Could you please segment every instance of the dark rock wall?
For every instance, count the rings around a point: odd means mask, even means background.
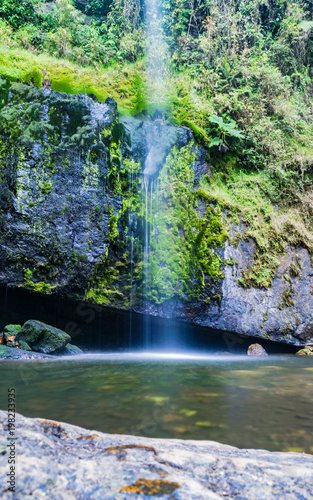
[[[11,165],[11,179],[2,189],[0,272],[1,283],[12,283],[45,293],[51,293],[55,290],[81,294],[86,286],[95,262],[103,255],[108,231],[109,211],[118,209],[121,201],[105,188],[105,178],[111,161],[109,148],[114,136],[118,131],[116,105],[113,100],[101,105],[84,96],[71,96],[20,85],[13,85],[7,95],[7,101],[1,111],[2,144],[1,172]]]
[[[191,301],[187,304],[180,301],[169,301],[160,306],[150,305],[147,309],[150,314],[163,317],[177,317],[182,318],[197,325],[228,332],[232,332],[288,344],[301,345],[313,343],[313,270],[309,253],[305,248],[287,248],[285,256],[283,256],[270,289],[242,288],[238,283],[238,279],[243,271],[253,259],[255,244],[253,240],[239,242],[238,246],[234,247],[226,242],[223,252],[223,259],[228,262],[234,260],[234,265],[224,265],[224,278],[220,283],[220,299],[207,304],[203,301]],[[290,267],[298,266],[299,273],[295,276],[289,276]]]

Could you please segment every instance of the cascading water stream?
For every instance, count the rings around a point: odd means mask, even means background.
[[[162,294],[159,280],[161,275],[165,276],[164,268],[170,268],[166,254],[160,263],[160,256],[164,243],[159,227],[164,225],[160,222],[161,213],[167,208],[162,206],[167,202],[160,197],[161,190],[159,176],[167,158],[174,145],[185,144],[189,141],[185,131],[167,123],[161,117],[168,108],[168,53],[162,26],[162,17],[159,5],[159,0],[146,0],[146,27],[147,65],[146,69],[148,110],[151,118],[143,119],[126,117],[122,118],[124,125],[130,136],[132,155],[137,165],[141,163],[141,175],[137,170],[129,172],[130,192],[131,199],[138,200],[141,207],[140,214],[131,211],[132,203],[130,201],[129,225],[130,257],[131,261],[130,272],[130,310],[134,303],[133,297],[136,291],[137,267],[135,276],[133,276],[135,262],[141,263],[142,269],[142,284],[141,288],[142,302],[140,309],[142,313],[141,334],[141,343],[145,350],[161,346],[167,349],[177,333],[166,332],[166,340],[160,339],[160,333],[153,339],[151,312],[156,308],[152,302]],[[129,344],[132,348],[132,325],[130,324]],[[141,247],[138,247],[138,238],[141,233]],[[136,186],[141,186],[141,192],[136,192]],[[132,313],[129,320],[132,324]],[[164,283],[165,290],[168,285]]]
[[[133,173],[133,162],[131,162],[130,184],[131,188],[131,194],[129,206],[129,226],[131,230],[130,236],[131,240],[130,264],[131,268],[130,292],[130,315],[129,338],[129,346],[131,349],[132,343],[132,313],[133,291],[133,274],[134,242],[134,234],[133,219],[133,215],[131,209],[131,201],[133,197],[134,174]]]
[[[149,202],[148,204],[149,196],[149,186],[150,180],[149,175],[144,173],[144,180],[143,184],[145,193],[145,219],[144,242],[144,266],[143,270],[144,276],[144,295],[146,300],[149,294],[150,282],[150,257],[149,234]],[[151,344],[151,332],[150,319],[148,316],[144,316],[144,344],[146,348],[149,348]],[[152,213],[152,205],[150,208]]]
[[[159,0],[145,0],[146,16],[147,75],[147,91],[148,108],[152,111],[161,109],[165,107],[166,103],[168,72],[168,66],[167,47],[164,41],[161,8],[160,10]],[[152,122],[150,127],[148,127],[145,139],[146,143],[146,158],[143,171],[143,180],[142,184],[143,198],[145,202],[144,253],[143,279],[144,285],[144,302],[148,301],[152,286],[153,281],[151,259],[151,246],[153,222],[153,209],[154,187],[156,184],[154,178],[157,174],[160,163],[160,153],[162,158],[165,157],[164,152],[165,148],[160,147],[160,134],[157,126]],[[150,348],[152,344],[151,325],[150,317],[145,314],[143,327],[144,333],[144,344],[145,348]]]

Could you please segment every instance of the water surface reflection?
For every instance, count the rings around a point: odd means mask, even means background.
[[[131,434],[157,437],[214,440],[239,447],[262,448],[273,450],[302,449],[313,454],[313,364],[311,359],[286,356],[282,357],[254,358],[244,356],[230,357],[178,354],[133,353],[129,354],[99,354],[47,361],[1,361],[0,374],[3,385],[15,387],[17,392],[17,411],[27,416],[54,419],[105,432]],[[0,408],[7,409],[6,391],[1,391]]]

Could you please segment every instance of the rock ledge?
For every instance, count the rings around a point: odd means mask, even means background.
[[[288,500],[313,498],[313,456],[307,454],[274,452],[262,450],[244,450],[210,441],[190,441],[166,439],[151,439],[133,436],[106,434],[87,430],[71,425],[38,418],[32,419],[16,414],[18,462],[15,493],[7,492],[6,485],[8,468],[7,427],[7,412],[0,411],[1,440],[0,471],[1,498],[62,499],[134,499],[156,497],[187,500],[202,499],[281,499]]]

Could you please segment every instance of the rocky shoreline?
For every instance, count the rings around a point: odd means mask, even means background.
[[[54,358],[60,356],[69,356],[83,354],[83,350],[77,346],[70,343],[71,337],[66,332],[45,323],[35,320],[27,320],[24,325],[10,324],[5,326],[3,332],[0,332],[0,360],[14,360]],[[248,356],[268,356],[267,351],[259,343],[254,343],[249,346],[246,352]],[[296,352],[296,355],[307,356],[313,356],[313,346],[308,345]],[[215,355],[227,355],[232,353],[227,350],[225,351],[216,351]]]
[[[56,499],[131,499],[157,497],[186,500],[207,499],[263,499],[310,499],[313,495],[313,455],[290,452],[270,452],[263,450],[241,449],[210,441],[190,441],[167,439],[153,439],[134,436],[106,434],[63,423],[37,418],[27,418],[16,413],[16,437],[17,467],[15,493],[9,492],[7,487],[8,457],[7,439],[8,431],[8,413],[0,410],[1,442],[0,475],[1,479],[1,497],[5,499],[43,498]]]

